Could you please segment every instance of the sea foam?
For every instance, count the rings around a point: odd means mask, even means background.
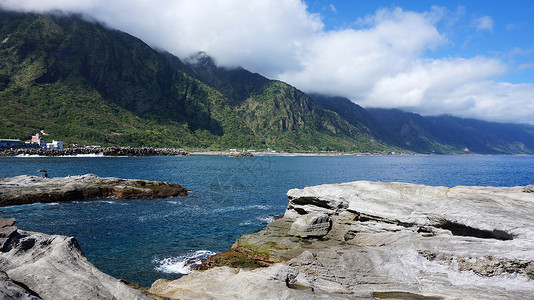
[[[194,252],[189,253],[175,257],[165,258],[160,260],[155,258],[154,262],[158,265],[155,268],[156,271],[171,274],[188,274],[191,272],[190,265],[197,265],[201,263],[201,259],[207,258],[209,256],[217,253],[212,251],[206,250],[199,250]]]

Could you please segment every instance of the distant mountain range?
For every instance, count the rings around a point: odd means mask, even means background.
[[[218,67],[208,55],[201,53],[184,61],[170,54],[156,51],[138,39],[122,32],[111,30],[100,24],[84,21],[81,17],[0,12],[0,138],[15,138],[26,139],[42,129],[51,139],[62,140],[67,143],[136,146],[201,148],[219,149],[228,148],[275,149],[285,151],[327,151],[332,150],[366,152],[406,151],[424,153],[534,153],[534,126],[517,124],[502,124],[447,116],[427,117],[397,110],[365,109],[345,98],[309,95],[283,82],[269,79],[241,68],[227,69]]]

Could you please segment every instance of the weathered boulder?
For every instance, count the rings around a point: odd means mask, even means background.
[[[151,299],[142,293],[131,288],[119,280],[101,272],[88,261],[82,253],[75,239],[71,237],[53,235],[18,230],[10,239],[10,246],[0,253],[0,295],[2,299],[116,299]]]
[[[142,198],[160,198],[176,196],[186,196],[188,190],[177,184],[163,182],[132,179],[123,179],[108,177],[99,177],[93,174],[87,174],[80,176],[75,176],[48,178],[24,175],[10,178],[0,178],[0,206],[5,206],[27,204],[38,202],[46,203],[68,201],[84,200],[109,197],[119,199]]]
[[[320,299],[324,298],[429,299],[529,299],[534,292],[534,195],[529,187],[437,187],[400,183],[360,182],[324,185],[290,190],[288,194],[289,204],[283,218],[273,221],[261,232],[240,237],[231,249],[271,267],[230,271],[219,267],[206,271],[196,271],[176,281],[154,283],[150,291],[171,299],[212,298],[235,298]],[[244,294],[239,291],[247,282],[255,282]]]

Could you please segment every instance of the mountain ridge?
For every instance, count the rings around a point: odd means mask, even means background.
[[[0,12],[0,123],[0,138],[26,138],[43,129],[51,138],[69,143],[115,145],[220,149],[227,148],[241,148],[274,149],[284,151],[344,151],[386,153],[392,151],[432,153],[464,153],[463,148],[473,147],[468,153],[534,153],[534,130],[524,125],[511,126],[450,119],[424,117],[403,112],[374,109],[364,109],[346,98],[309,95],[282,81],[272,80],[242,68],[228,69],[218,67],[213,59],[203,52],[183,61],[169,53],[154,50],[137,38],[117,30],[112,30],[99,23],[88,22],[77,16]],[[477,133],[485,138],[469,143]],[[493,134],[484,129],[484,124],[492,128]],[[449,134],[446,130],[454,130],[462,134]]]

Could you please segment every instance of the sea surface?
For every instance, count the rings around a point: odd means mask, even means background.
[[[112,276],[148,286],[158,278],[178,278],[189,271],[183,262],[190,258],[199,258],[214,253],[228,250],[236,239],[242,235],[259,231],[277,215],[283,214],[288,203],[286,193],[290,189],[322,184],[365,180],[389,182],[404,182],[431,185],[454,186],[458,185],[509,186],[534,184],[534,156],[505,156],[459,155],[455,156],[417,155],[413,156],[291,156],[221,157],[215,156],[159,157],[0,157],[0,177],[23,175],[39,175],[37,169],[45,169],[50,177],[77,175],[92,173],[99,176],[156,180],[177,183],[190,190],[189,196],[163,199],[147,199],[125,200],[99,199],[94,201],[27,205],[0,208],[0,218],[15,217],[21,229],[76,237],[84,253],[95,266]]]

